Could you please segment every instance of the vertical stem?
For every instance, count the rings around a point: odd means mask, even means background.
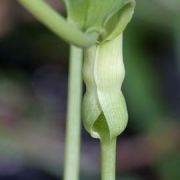
[[[116,139],[113,139],[113,140],[106,142],[108,141],[101,141],[101,180],[115,180],[116,174],[115,176],[116,167],[115,169],[116,165]]]
[[[81,72],[82,68],[83,50],[74,46],[71,46],[70,51],[70,59],[69,72],[68,93],[68,98],[67,115],[66,136],[65,155],[64,180],[78,180],[79,172],[79,166],[80,146],[80,142],[81,120],[81,108],[82,86],[82,77]]]

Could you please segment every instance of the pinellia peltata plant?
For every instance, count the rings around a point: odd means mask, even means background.
[[[123,31],[131,19],[134,11],[135,4],[135,0],[64,0],[65,5],[67,12],[67,18],[63,17],[43,0],[17,0],[27,9],[40,21],[44,24],[56,34],[70,44],[70,60],[69,75],[68,98],[67,126],[66,131],[65,163],[64,172],[64,180],[77,180],[79,176],[80,137],[81,117],[81,100],[82,102],[82,116],[84,127],[91,136],[100,140],[101,150],[101,180],[115,180],[116,139],[119,134],[124,130],[127,124],[128,116],[125,100],[123,95],[121,89],[125,74],[122,51],[123,43]],[[82,78],[86,86],[86,92],[82,101]]]

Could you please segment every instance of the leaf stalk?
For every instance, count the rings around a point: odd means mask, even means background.
[[[65,155],[64,176],[64,180],[77,180],[79,179],[79,175],[80,143],[81,121],[81,109],[82,87],[82,72],[81,74],[82,66],[83,50],[74,46],[71,46],[70,51],[70,59],[69,72],[68,93],[68,100],[67,111],[66,132],[65,151]]]

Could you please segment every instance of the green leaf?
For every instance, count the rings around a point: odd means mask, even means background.
[[[106,40],[110,40],[117,36],[123,31],[130,20],[133,14],[135,5],[135,1],[133,0],[80,0],[65,0],[68,16],[68,20],[74,24],[76,24],[81,30],[86,32],[90,32],[94,31],[99,33],[100,34],[99,39],[99,41]]]

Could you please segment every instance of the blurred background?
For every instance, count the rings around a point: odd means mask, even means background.
[[[66,111],[68,68],[68,55],[69,49],[68,45],[58,38],[45,27],[41,24],[29,13],[25,10],[14,0],[0,0],[0,180],[54,180],[62,178],[63,167],[64,145]],[[127,128],[123,134],[118,138],[117,151],[117,179],[130,180],[180,180],[180,133],[179,129],[180,123],[180,7],[180,1],[176,0],[137,0],[137,5],[134,17],[124,34],[124,59],[126,70],[126,78],[122,88],[125,95],[129,112],[129,123]],[[81,167],[81,180],[99,180],[99,144],[98,140],[92,139],[82,127]],[[49,0],[49,4],[65,15],[65,10],[62,1],[54,0]]]

